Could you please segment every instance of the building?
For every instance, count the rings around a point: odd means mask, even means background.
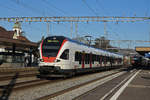
[[[4,28],[0,26],[0,67],[7,67],[14,66],[18,67],[23,66],[27,66],[28,63],[28,66],[31,66],[31,64],[36,55],[36,54],[35,50],[36,51],[38,47],[38,44],[30,41],[24,36],[22,35],[21,24],[18,22],[16,22],[13,27],[13,30],[12,31],[8,31]]]

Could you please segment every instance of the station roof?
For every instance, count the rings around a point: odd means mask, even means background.
[[[18,47],[21,51],[21,49],[24,50],[26,49],[27,50],[30,48],[37,48],[38,46],[38,44],[34,42],[29,41],[25,36],[19,36],[18,39],[13,39],[13,38],[15,31],[8,31],[2,27],[0,27],[0,48],[7,48],[12,49],[12,47],[14,44],[17,50]]]
[[[136,49],[135,47],[136,51],[141,51],[150,52],[150,47],[136,47]]]
[[[26,41],[21,40],[11,39],[1,38],[0,36],[0,46],[11,46],[12,44],[16,44],[14,45],[23,47],[25,46],[26,47],[36,47],[39,45],[37,43]]]
[[[146,55],[144,54],[150,52],[150,47],[144,47],[140,46],[142,47],[135,47],[136,52],[137,52],[142,55]]]

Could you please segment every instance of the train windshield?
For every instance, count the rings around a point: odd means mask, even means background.
[[[45,57],[56,57],[60,48],[62,43],[64,39],[63,37],[50,37],[46,38],[43,42],[42,49],[42,55]]]

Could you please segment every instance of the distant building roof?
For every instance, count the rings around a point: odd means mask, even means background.
[[[32,46],[30,47],[34,46],[32,47],[37,47],[38,46],[37,43],[32,42],[28,40],[25,36],[16,36],[18,37],[14,39],[13,37],[15,36],[15,32],[17,31],[8,31],[4,28],[0,26],[0,44],[4,46],[15,44],[19,46],[20,47],[24,46],[28,47]]]
[[[8,31],[4,28],[0,26],[0,37],[3,38],[13,39],[13,37],[15,33],[15,31]],[[25,36],[19,36],[18,39],[19,40],[30,42]]]
[[[15,32],[13,31],[8,31],[2,27],[0,25],[0,36],[1,38],[5,38],[12,39]]]

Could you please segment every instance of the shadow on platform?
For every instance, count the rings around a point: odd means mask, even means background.
[[[16,73],[8,85],[4,86],[0,86],[0,88],[4,89],[2,91],[2,95],[0,96],[0,100],[9,100],[9,97],[13,89],[13,87],[14,87],[19,74],[20,73]]]
[[[143,77],[140,78],[146,79],[150,79],[150,77],[141,76]]]
[[[148,70],[150,70],[150,66],[146,66],[142,67],[137,67],[136,69]]]

